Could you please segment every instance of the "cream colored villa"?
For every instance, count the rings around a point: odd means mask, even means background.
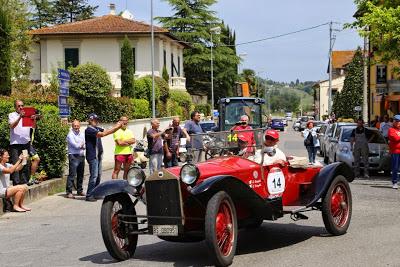
[[[53,26],[30,31],[35,39],[30,57],[32,62],[31,80],[37,81],[45,84],[49,83],[52,70],[56,70],[60,66],[65,68],[89,62],[98,64],[107,70],[114,88],[114,96],[120,96],[121,81],[120,58],[120,49],[125,35],[130,39],[133,49],[136,78],[151,74],[151,26],[147,24],[111,14],[82,21]],[[188,46],[180,41],[165,29],[155,26],[155,76],[161,76],[163,67],[166,66],[170,79],[169,83],[171,89],[180,90],[186,90],[183,65],[183,49]]]

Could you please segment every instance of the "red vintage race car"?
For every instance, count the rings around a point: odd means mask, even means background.
[[[104,198],[101,211],[101,227],[104,243],[111,256],[118,260],[126,260],[134,255],[139,235],[144,234],[156,235],[164,240],[178,242],[200,241],[205,240],[215,264],[219,266],[227,266],[232,263],[236,248],[239,228],[250,228],[260,226],[264,220],[276,220],[288,214],[294,220],[307,219],[305,212],[312,210],[320,210],[326,230],[333,235],[343,235],[349,227],[352,211],[352,198],[349,184],[354,178],[353,172],[346,164],[336,163],[325,166],[294,166],[287,162],[265,166],[261,163],[236,155],[230,154],[195,164],[188,163],[180,167],[165,169],[148,177],[138,168],[131,168],[127,180],[114,180],[105,182],[96,187],[93,194],[96,198]],[[135,205],[141,200],[147,206],[147,214],[136,214]]]

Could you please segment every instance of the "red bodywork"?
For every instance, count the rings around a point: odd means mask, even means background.
[[[196,164],[200,172],[200,177],[195,185],[201,184],[206,179],[214,176],[225,175],[236,177],[252,188],[254,192],[264,199],[268,198],[270,195],[267,188],[267,176],[271,169],[276,167],[281,169],[285,178],[286,185],[285,190],[282,195],[283,206],[294,206],[303,205],[302,192],[305,192],[312,184],[315,175],[319,173],[321,167],[304,168],[293,168],[286,164],[285,166],[279,165],[262,166],[250,160],[236,156],[230,156],[211,159],[207,161]],[[175,176],[179,177],[180,167],[166,169]],[[263,168],[264,174],[262,174],[262,169]]]

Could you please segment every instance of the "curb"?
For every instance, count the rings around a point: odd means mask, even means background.
[[[47,180],[35,185],[29,186],[28,191],[25,196],[25,198],[24,203],[28,204],[48,196],[51,194],[56,193],[60,188],[64,188],[65,186],[65,178],[52,178],[54,179]],[[4,214],[3,209],[3,201],[0,201],[0,216]]]

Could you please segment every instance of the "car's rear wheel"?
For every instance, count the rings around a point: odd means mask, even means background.
[[[215,264],[218,266],[227,266],[231,265],[235,254],[237,242],[237,234],[238,230],[236,212],[233,202],[229,195],[225,191],[220,191],[210,199],[207,205],[205,220],[205,240]]]
[[[352,212],[352,197],[349,185],[345,177],[341,175],[337,175],[334,179],[328,189],[322,203],[322,215],[325,227],[328,232],[333,235],[341,235],[346,233],[350,223]]]
[[[138,238],[137,234],[128,234],[126,224],[122,222],[119,215],[136,215],[135,208],[130,198],[125,194],[117,194],[115,195],[109,196],[104,199],[101,210],[101,228],[103,240],[108,251],[113,258],[119,261],[126,260],[133,256],[136,249]],[[137,218],[128,217],[123,219],[126,221],[133,222],[129,226],[130,230],[134,231],[138,231]]]

